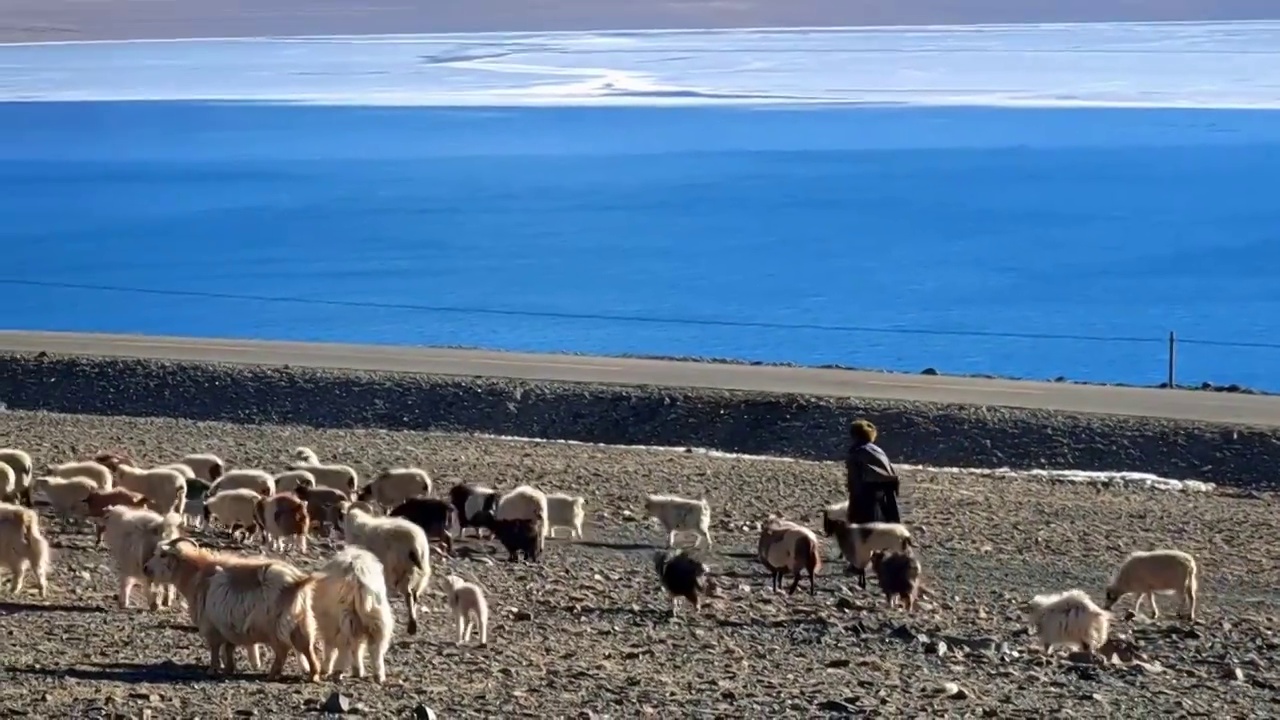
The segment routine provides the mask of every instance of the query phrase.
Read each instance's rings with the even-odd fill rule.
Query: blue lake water
[[[1167,332],[1180,335],[1180,378],[1280,389],[1280,350],[1191,343],[1196,340],[1280,345],[1280,114],[1260,105],[1268,89],[1212,107],[1033,107],[994,103],[850,103],[811,90],[787,90],[810,101],[531,103],[300,102],[293,98],[141,92],[160,101],[112,93],[84,96],[106,46],[0,46],[0,156],[0,246],[6,250],[4,327],[16,328],[488,347],[518,350],[710,356],[848,366],[1154,383],[1164,380]],[[715,99],[703,85],[697,93],[633,88],[629,97]],[[143,72],[137,83],[187,87]],[[75,58],[53,72],[50,58]],[[598,97],[616,96],[617,78]],[[149,55],[138,67],[164,67]]]

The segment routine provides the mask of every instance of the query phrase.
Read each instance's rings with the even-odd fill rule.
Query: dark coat
[[[901,522],[897,500],[900,487],[900,482],[895,468],[883,450],[875,443],[856,443],[849,448],[846,460],[847,486],[849,499],[848,518],[850,523],[881,522]]]

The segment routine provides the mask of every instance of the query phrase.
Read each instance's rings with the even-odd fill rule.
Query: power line
[[[790,324],[773,322],[621,315],[416,304],[269,296],[189,290],[180,290],[116,286],[9,278],[0,278],[0,285],[5,285],[192,298],[359,308],[424,312],[578,320],[782,330],[805,330],[833,332],[1042,340],[1109,343],[1162,344],[1168,342],[1166,338],[1124,336],[1106,336],[928,329],[922,328],[897,328],[812,324]],[[1280,344],[1185,339],[1177,338],[1179,343],[1226,347],[1280,349]]]

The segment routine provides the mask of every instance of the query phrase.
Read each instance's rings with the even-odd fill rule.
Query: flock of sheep
[[[451,555],[454,534],[486,531],[506,549],[511,561],[539,559],[548,537],[561,527],[581,539],[586,506],[582,497],[545,493],[526,484],[506,492],[464,482],[451,487],[445,498],[433,498],[430,474],[414,467],[384,470],[362,487],[353,467],[322,462],[312,450],[299,447],[279,475],[256,469],[230,469],[214,454],[191,454],[172,464],[142,469],[121,453],[100,453],[92,459],[51,465],[37,478],[29,454],[16,449],[0,449],[0,564],[12,574],[11,591],[20,593],[30,570],[42,597],[48,593],[49,551],[34,504],[40,498],[71,523],[92,522],[111,553],[118,579],[118,604],[126,608],[134,585],[142,586],[153,610],[172,606],[179,595],[209,651],[209,671],[235,673],[235,647],[246,647],[255,667],[261,669],[260,646],[271,646],[275,656],[268,677],[279,677],[293,652],[312,682],[350,672],[364,678],[366,658],[371,655],[377,682],[386,680],[385,657],[394,627],[391,592],[406,599],[409,635],[418,633],[418,604],[431,576],[430,539]],[[1175,549],[1131,553],[1115,573],[1101,608],[1082,590],[1033,597],[1022,609],[1046,651],[1058,645],[1076,645],[1089,652],[1102,647],[1110,631],[1110,610],[1125,594],[1137,594],[1136,611],[1148,599],[1157,618],[1156,593],[1179,593],[1188,618],[1195,619],[1197,583],[1195,559]],[[909,529],[900,523],[848,523],[846,502],[823,508],[823,533],[835,540],[849,570],[866,588],[866,570],[871,567],[888,602],[912,612],[922,583]],[[668,549],[654,552],[654,568],[676,614],[678,597],[698,607],[700,595],[716,595],[714,579],[703,561],[674,547],[679,533],[695,534],[695,545],[712,545],[708,501],[650,494],[644,508],[666,530]],[[818,534],[801,524],[770,515],[762,524],[757,552],[777,591],[788,574],[793,578],[787,593],[794,593],[805,575],[812,595],[823,552]],[[260,538],[272,551],[306,550],[310,533],[339,531],[346,545],[315,572],[306,572],[284,560],[203,548],[183,532],[184,526],[217,526],[248,542]],[[489,608],[484,589],[453,574],[442,582],[461,646],[478,630],[480,646],[488,643]]]

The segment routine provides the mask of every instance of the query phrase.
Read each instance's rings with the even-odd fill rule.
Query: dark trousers
[[[850,523],[885,522],[899,523],[901,520],[897,500],[897,487],[891,483],[866,484],[856,489],[850,494],[847,518]]]

